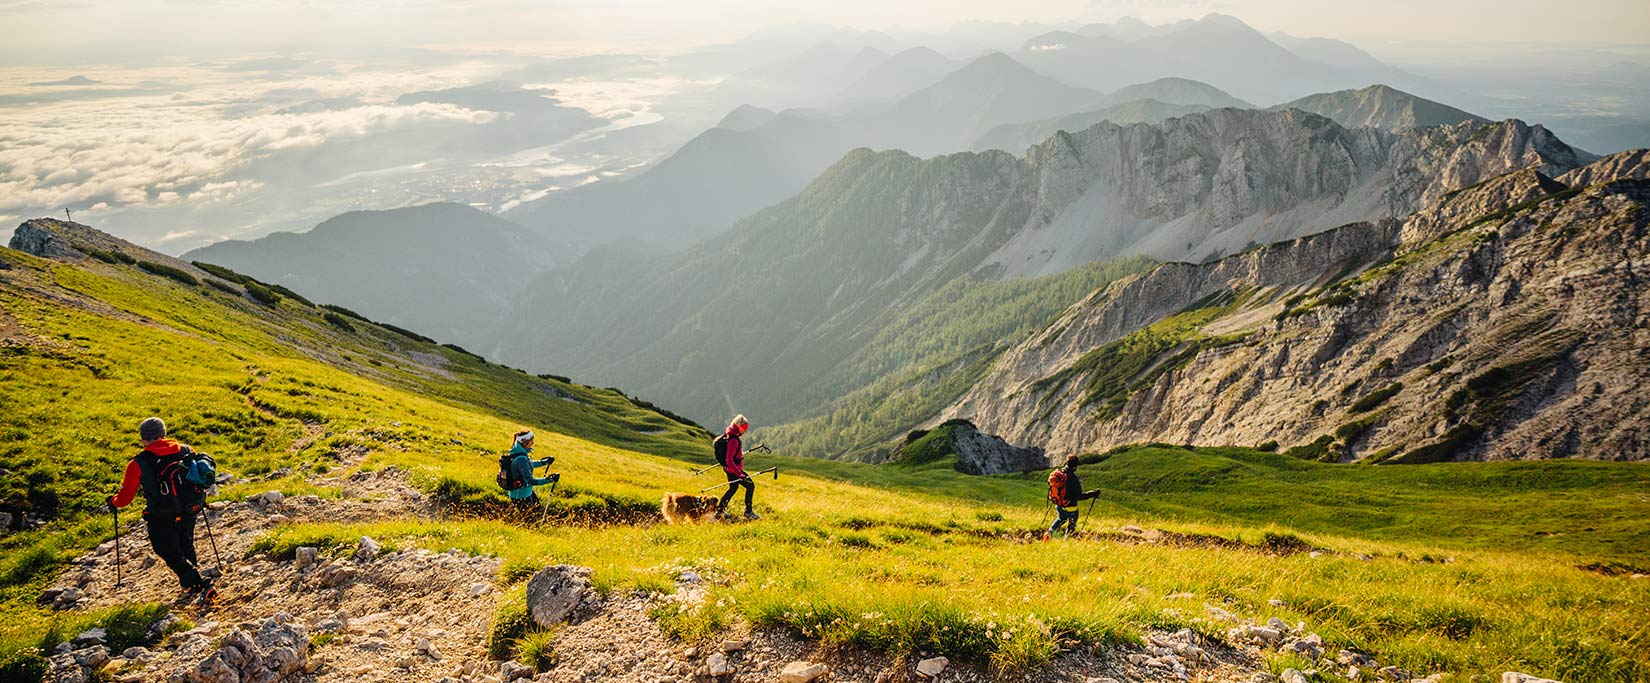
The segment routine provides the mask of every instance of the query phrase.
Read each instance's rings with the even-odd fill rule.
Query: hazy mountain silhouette
[[[1085,108],[1100,100],[1100,93],[1072,87],[1036,73],[1006,55],[993,52],[945,76],[939,82],[881,108],[851,116],[833,117],[806,111],[783,111],[754,129],[740,124],[763,115],[751,109],[730,116],[736,128],[719,127],[702,133],[661,163],[631,179],[587,185],[555,194],[516,209],[509,217],[583,249],[603,242],[635,239],[667,246],[684,246],[727,226],[742,217],[791,195],[848,151],[857,147],[901,149],[921,157],[965,150],[989,129],[1004,123],[1037,120]]]
[[[334,217],[303,233],[276,233],[250,241],[224,241],[189,252],[183,258],[224,266],[268,282],[286,285],[320,301],[342,305],[374,319],[416,329],[444,341],[473,344],[482,340],[482,332],[510,312],[510,300],[541,272],[555,267],[566,249],[521,226],[461,204],[437,203],[386,211],[356,211]]]
[[[1346,127],[1368,126],[1392,130],[1453,124],[1465,121],[1484,122],[1488,120],[1456,108],[1409,94],[1384,85],[1375,85],[1366,88],[1311,95],[1273,108],[1275,109],[1294,108],[1325,116]]]

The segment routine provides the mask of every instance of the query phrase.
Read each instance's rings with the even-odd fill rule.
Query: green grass
[[[365,452],[360,468],[405,467],[421,489],[476,508],[465,518],[290,525],[258,540],[259,551],[283,557],[302,544],[343,551],[364,534],[396,548],[458,549],[502,558],[503,599],[487,642],[495,656],[542,658],[546,641],[526,618],[521,581],[548,562],[589,565],[598,590],[669,591],[675,571],[692,566],[711,582],[705,608],[655,616],[678,639],[707,640],[744,625],[785,629],[826,642],[904,653],[922,650],[988,664],[1005,674],[1037,667],[1071,640],[1090,646],[1124,642],[1151,628],[1220,629],[1200,620],[1204,601],[1250,617],[1305,621],[1335,648],[1357,648],[1414,671],[1445,671],[1461,682],[1514,669],[1569,681],[1650,681],[1650,587],[1616,568],[1650,566],[1650,468],[1604,462],[1450,463],[1396,467],[1327,464],[1244,448],[1134,447],[1082,460],[1083,481],[1103,491],[1085,525],[1092,532],[1136,525],[1172,531],[1175,543],[1137,544],[1108,534],[1045,545],[1016,540],[1047,521],[1045,472],[974,478],[942,466],[894,467],[755,454],[747,467],[781,466],[781,477],[757,482],[761,523],[666,526],[647,523],[662,491],[694,491],[712,482],[690,472],[709,461],[705,434],[618,394],[504,368],[362,321],[348,334],[322,319],[323,311],[282,299],[273,306],[95,261],[71,268],[0,250],[12,267],[1,278],[27,277],[56,295],[96,300],[97,307],[78,307],[0,286],[0,306],[37,342],[0,357],[0,452],[7,456],[0,501],[51,516],[47,528],[0,538],[0,666],[26,667],[42,633],[68,633],[89,617],[46,612],[32,603],[60,561],[108,537],[109,521],[96,504],[113,489],[139,419],[160,413],[184,439],[216,455],[221,468],[241,475],[336,463],[338,452]],[[493,517],[496,454],[520,427],[532,427],[563,477],[548,524]],[[1492,400],[1498,384],[1488,378],[1463,409]],[[300,477],[259,485],[308,492]]]
[[[1000,281],[968,275],[952,281],[910,306],[896,307],[869,327],[878,330],[876,336],[820,378],[812,378],[784,397],[787,408],[779,413],[785,424],[760,429],[763,440],[788,451],[836,459],[865,460],[887,454],[898,442],[900,435],[931,416],[982,378],[1000,353],[1014,343],[1044,328],[1069,306],[1117,281],[1148,269],[1156,263],[1142,256],[1097,263],[1051,276]]]

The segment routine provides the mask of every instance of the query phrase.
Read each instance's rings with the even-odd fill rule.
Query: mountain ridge
[[[1650,458],[1636,407],[1650,402],[1634,385],[1633,343],[1619,333],[1646,320],[1609,264],[1649,251],[1644,220],[1650,189],[1643,170],[1611,159],[1574,172],[1592,184],[1567,188],[1534,168],[1515,171],[1448,195],[1406,219],[1354,224],[1206,264],[1171,264],[1095,295],[1010,352],[986,380],[935,419],[966,417],[1014,442],[1044,444],[1055,457],[1145,440],[1202,443],[1271,442],[1303,457],[1381,462],[1580,456],[1607,459]],[[1575,280],[1554,273],[1598,273]]]
[[[485,341],[479,332],[509,312],[511,298],[537,273],[552,269],[568,249],[521,226],[465,205],[440,202],[384,211],[355,211],[331,218],[302,233],[276,233],[250,241],[225,241],[188,252],[184,257],[227,267],[266,281],[305,291],[323,300],[344,305],[378,319],[428,332],[439,338],[473,346]],[[458,239],[464,242],[463,248],[452,248]]]
[[[800,193],[677,255],[585,266],[544,277],[521,300],[496,352],[514,363],[550,362],[601,382],[625,385],[703,419],[735,407],[733,397],[765,406],[774,421],[788,422],[832,412],[836,396],[813,396],[804,388],[830,384],[826,376],[871,334],[879,313],[910,305],[964,275],[999,281],[1035,273],[1061,273],[1113,255],[1153,251],[1123,248],[1130,236],[1105,223],[1077,219],[1096,196],[1148,236],[1160,225],[1175,225],[1194,244],[1169,244],[1164,253],[1203,255],[1221,246],[1311,233],[1314,227],[1407,212],[1442,194],[1536,162],[1553,174],[1578,166],[1575,153],[1542,129],[1515,121],[1398,133],[1346,128],[1306,112],[1224,109],[1184,117],[1159,126],[1101,124],[1083,132],[1057,134],[1022,158],[999,152],[957,154],[919,160],[905,153],[855,150]],[[1081,226],[1092,249],[1024,264],[1004,255],[1037,253],[1053,240],[1077,250],[1070,227]],[[1268,216],[1275,233],[1251,232]],[[1276,222],[1284,210],[1295,211],[1293,222]]]

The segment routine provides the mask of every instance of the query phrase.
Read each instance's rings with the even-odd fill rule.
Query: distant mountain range
[[[1002,125],[991,129],[972,146],[975,151],[995,149],[1016,153],[1020,153],[1062,131],[1072,132],[1085,130],[1105,121],[1122,126],[1136,123],[1155,124],[1169,118],[1208,111],[1210,106],[1195,104],[1171,104],[1152,99],[1143,99],[1095,110],[1027,123]]]
[[[342,214],[301,233],[275,233],[255,240],[221,242],[186,253],[182,258],[224,266],[270,283],[282,284],[324,303],[339,304],[377,320],[419,330],[442,341],[471,345],[488,341],[487,333],[514,310],[510,300],[540,273],[555,268],[567,249],[521,226],[461,204],[437,203],[386,211],[361,211]]]
[[[735,220],[796,193],[811,179],[856,146],[899,149],[923,156],[966,150],[990,128],[1006,123],[1036,120],[1085,108],[1101,100],[1103,94],[1068,86],[1034,72],[1004,54],[990,54],[977,59],[931,85],[884,107],[843,117],[800,111],[774,113],[742,108],[652,168],[630,179],[594,184],[556,193],[513,210],[508,217],[582,250],[608,241],[639,240],[662,246],[684,246],[731,225]]]
[[[686,143],[676,153],[635,176],[563,189],[509,210],[510,218],[583,250],[605,242],[633,240],[673,249],[687,245],[800,190],[805,183],[852,148],[898,149],[922,156],[998,147],[1017,153],[1056,130],[1078,130],[1106,119],[1116,123],[1155,122],[1209,108],[1255,106],[1341,88],[1366,86],[1378,75],[1399,83],[1421,82],[1341,41],[1274,37],[1327,62],[1306,58],[1230,16],[1218,15],[1158,27],[1131,20],[1048,33],[1024,42],[1012,55],[991,53],[963,64],[924,46],[889,52],[886,36],[844,34],[771,63],[746,68],[725,80],[708,99],[720,102],[739,92],[745,104],[730,108],[718,125]],[[772,103],[809,102],[808,108],[772,107]],[[1019,132],[991,129],[1024,124]],[[1133,103],[1150,99],[1173,107]],[[811,97],[794,91],[800,86],[813,90]]]
[[[1305,112],[1217,109],[1149,125],[1101,124],[1077,133],[1058,133],[1020,158],[1000,152],[947,155],[924,160],[899,152],[854,151],[815,180],[801,194],[750,216],[729,230],[676,254],[638,258],[613,253],[540,278],[498,335],[497,356],[512,363],[565,368],[592,381],[626,386],[704,420],[740,405],[762,405],[770,420],[798,420],[824,413],[858,387],[831,381],[832,374],[894,317],[964,276],[989,280],[1067,272],[1122,253],[1200,259],[1361,220],[1404,215],[1452,190],[1531,165],[1555,174],[1582,165],[1587,159],[1539,127],[1513,121],[1405,130],[1347,129],[1326,118]],[[830,385],[841,391],[822,395],[814,388]]]
[[[1312,95],[1280,105],[1273,109],[1293,108],[1318,114],[1329,118],[1346,127],[1374,127],[1388,130],[1447,125],[1468,122],[1485,123],[1486,119],[1452,107],[1408,94],[1385,85],[1377,85],[1358,90],[1346,90]]]
[[[1401,70],[1386,66],[1349,44],[1319,39],[1303,40],[1280,36],[1285,46],[1231,16],[1212,14],[1202,19],[1152,27],[1136,20],[1086,26],[1076,31],[1053,31],[1027,40],[1015,55],[1035,69],[1075,85],[1110,91],[1128,84],[1173,76],[1209,83],[1246,100],[1266,104],[1292,99],[1311,93],[1384,81],[1411,87],[1430,84]]]
[[[1017,154],[1060,131],[1077,132],[1104,121],[1120,125],[1135,123],[1156,123],[1165,119],[1222,107],[1253,108],[1250,104],[1207,84],[1180,78],[1166,78],[1122,88],[1100,100],[1101,108],[1043,120],[999,126],[989,131],[973,144],[973,150],[1000,149]]]

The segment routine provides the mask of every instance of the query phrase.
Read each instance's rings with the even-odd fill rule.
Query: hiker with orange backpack
[[[1049,490],[1048,499],[1056,507],[1058,515],[1055,521],[1044,535],[1045,540],[1051,537],[1063,524],[1067,526],[1066,533],[1068,537],[1076,532],[1079,516],[1078,504],[1082,501],[1098,498],[1099,490],[1084,491],[1077,473],[1078,461],[1077,456],[1070,456],[1062,467],[1055,470],[1048,477]]]
[[[151,547],[180,580],[184,598],[208,602],[217,597],[212,582],[200,575],[193,534],[198,516],[205,507],[206,490],[216,481],[215,465],[209,455],[192,451],[188,446],[168,438],[166,424],[159,417],[151,417],[140,422],[139,434],[143,449],[127,465],[119,492],[105,500],[111,511],[129,505],[141,490],[146,504],[142,515],[146,523]]]

